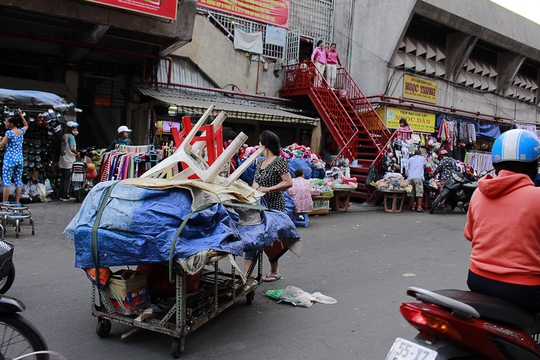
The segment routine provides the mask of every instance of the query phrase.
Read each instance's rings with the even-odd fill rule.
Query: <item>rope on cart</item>
[[[217,203],[213,203],[204,205],[192,211],[182,222],[180,226],[176,232],[173,238],[170,251],[169,260],[169,281],[173,284],[173,267],[176,242],[180,234],[190,218],[194,214],[198,212],[206,210],[211,208]]]
[[[97,231],[99,227],[100,221],[102,216],[111,192],[118,182],[117,182],[110,186],[107,190],[104,195],[100,204],[92,229],[92,256],[94,261],[95,267],[95,272],[94,270],[95,275],[96,285],[98,289],[100,285],[99,276],[99,261],[98,244]]]

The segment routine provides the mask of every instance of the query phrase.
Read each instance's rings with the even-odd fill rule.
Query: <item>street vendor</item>
[[[299,168],[294,171],[295,177],[293,180],[293,186],[287,190],[293,201],[294,205],[294,212],[298,214],[308,213],[313,210],[313,201],[311,195],[311,185],[309,181],[305,179],[303,170]]]
[[[434,178],[438,174],[440,174],[439,177],[441,185],[445,185],[443,184],[452,177],[452,173],[456,170],[457,165],[454,159],[448,156],[447,150],[443,149],[438,152],[439,159],[439,163],[432,175]]]
[[[267,208],[271,210],[285,211],[285,198],[283,191],[291,187],[293,184],[292,178],[289,172],[287,160],[280,156],[281,145],[279,137],[274,133],[268,130],[264,130],[259,137],[259,146],[264,146],[265,148],[262,154],[265,158],[262,162],[257,162],[254,178],[252,186],[257,190],[263,193]],[[266,282],[278,281],[281,277],[278,268],[278,259],[285,251],[282,244],[277,238],[273,245],[265,249],[265,253],[268,255],[271,267],[270,272],[261,279]],[[244,271],[248,270],[252,261],[246,260]]]

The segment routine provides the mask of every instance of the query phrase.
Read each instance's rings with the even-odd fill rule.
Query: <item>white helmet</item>
[[[131,132],[133,131],[126,126],[127,125],[123,125],[121,126],[117,129],[117,133],[127,132]]]
[[[76,127],[80,126],[79,125],[78,123],[72,121],[68,121],[66,124],[66,126],[71,128]]]

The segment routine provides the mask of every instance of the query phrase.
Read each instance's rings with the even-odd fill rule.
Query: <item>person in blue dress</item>
[[[4,122],[6,130],[5,134],[0,143],[0,148],[5,148],[2,172],[3,194],[3,202],[7,202],[9,200],[12,177],[16,186],[15,197],[15,202],[19,202],[22,189],[23,159],[22,147],[23,143],[24,135],[28,128],[28,124],[21,110],[17,109],[18,116],[7,117]]]

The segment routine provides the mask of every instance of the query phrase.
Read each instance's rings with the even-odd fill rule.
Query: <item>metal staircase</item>
[[[358,189],[352,196],[365,200],[369,199],[371,193],[364,185],[370,166],[374,165],[379,172],[386,147],[392,139],[393,134],[389,130],[348,72],[344,68],[338,69],[335,86],[336,90],[331,89],[325,79],[311,62],[294,64],[284,67],[284,84],[280,92],[280,97],[287,98],[297,98],[308,97],[317,110],[332,136],[340,148],[336,158],[345,157],[351,162],[356,161],[357,166],[351,166],[351,176],[355,176],[358,180]]]

